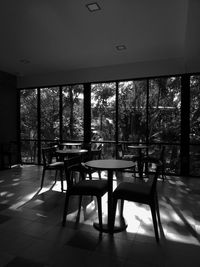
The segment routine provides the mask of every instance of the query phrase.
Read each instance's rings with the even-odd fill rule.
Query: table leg
[[[142,152],[140,148],[139,152],[138,167],[139,176],[142,180],[143,176],[143,169],[142,156]]]
[[[113,202],[112,198],[113,186],[113,170],[108,170],[108,227],[109,231],[112,231],[112,224],[113,208]]]
[[[119,216],[119,221],[118,225],[114,225],[114,229],[112,224],[113,212],[113,200],[112,196],[113,188],[113,170],[108,170],[108,208],[107,223],[103,223],[102,228],[102,232],[111,233],[119,232],[125,230],[127,226],[127,225],[123,217]],[[98,223],[94,223],[94,227],[98,230],[100,231],[101,230]]]

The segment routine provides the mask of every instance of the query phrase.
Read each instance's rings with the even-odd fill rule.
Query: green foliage
[[[190,119],[191,131],[191,135],[190,137],[192,142],[200,142],[200,103],[200,76],[191,76],[190,83],[190,99],[191,103],[190,112]]]
[[[20,124],[21,130],[21,138],[27,138],[25,139],[33,138],[37,138],[37,90],[35,89],[32,89],[28,90],[21,90],[20,99],[20,110],[21,126]]]
[[[149,88],[146,80],[140,80],[119,82],[118,107],[118,128],[119,140],[132,141],[146,141],[147,133],[150,141],[172,142],[180,140],[180,107],[181,103],[180,94],[180,77],[149,79]],[[116,122],[116,83],[101,83],[97,84],[92,84],[91,92],[92,120],[92,128],[102,133],[104,140],[114,140],[115,136]],[[83,85],[75,85],[71,86],[62,86],[62,103],[63,135],[63,139],[73,140],[78,139],[83,137]],[[52,87],[48,88],[44,88],[40,90],[41,116],[41,139],[52,139],[59,138],[60,134],[60,118],[59,114],[60,110],[60,92],[59,87]],[[36,138],[37,132],[37,89],[30,90],[21,90],[21,128],[22,136],[28,138],[32,137]],[[199,93],[199,77],[194,76],[191,80],[192,105],[191,110],[191,117],[192,133],[197,136],[199,129],[200,112],[199,105],[200,98]]]

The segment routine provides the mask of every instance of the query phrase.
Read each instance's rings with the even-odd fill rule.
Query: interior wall
[[[15,76],[2,72],[0,72],[0,123],[1,127],[0,134],[0,142],[3,143],[8,142],[12,140],[17,141],[17,117],[18,119],[17,112],[17,80]]]
[[[186,31],[185,48],[186,73],[187,72],[199,72],[200,70],[199,65],[200,67],[200,36],[199,32],[200,26],[200,21],[199,17],[200,11],[200,1],[198,0],[191,0],[190,2],[189,0],[188,10],[188,14]]]
[[[185,61],[181,58],[175,58],[177,59],[172,59],[153,62],[140,62],[132,64],[99,67],[87,69],[83,69],[66,72],[54,73],[43,75],[27,76],[18,78],[18,88],[25,88],[41,86],[46,86],[63,84],[78,83],[95,82],[115,80],[122,79],[128,79],[144,77],[148,77],[166,75],[180,74],[184,73],[185,69]]]

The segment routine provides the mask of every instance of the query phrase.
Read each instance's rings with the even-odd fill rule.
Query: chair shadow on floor
[[[35,203],[35,206],[38,205],[42,203],[42,202],[48,204],[49,202],[49,205],[52,201],[56,201],[57,198],[57,201],[60,195],[61,197],[63,193],[58,191],[54,190],[53,189],[56,183],[57,182],[54,182],[49,189],[45,190],[40,188],[34,193],[33,194],[29,200],[28,200],[20,206],[19,207],[19,208],[32,207],[34,206],[33,204]]]
[[[44,189],[39,188],[27,201],[18,207],[20,209],[26,208],[37,211],[40,211],[40,213],[50,214],[54,212],[58,213],[58,221],[60,222],[63,220],[61,219],[65,200],[65,193],[60,191],[56,191],[55,189],[56,181],[48,189]],[[71,227],[76,228],[86,221],[90,221],[91,218],[97,218],[97,206],[96,199],[89,196],[84,196],[82,202],[82,207],[79,212],[78,207],[79,200],[78,196],[71,196],[70,200],[68,212],[68,217],[69,223]]]

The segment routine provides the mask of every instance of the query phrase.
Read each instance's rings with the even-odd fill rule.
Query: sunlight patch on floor
[[[20,210],[22,206],[27,202],[25,201],[20,201],[14,204],[9,207],[10,210]]]
[[[5,192],[0,192],[0,196],[2,197],[7,195],[9,192],[7,191],[3,191]]]
[[[187,244],[191,244],[200,246],[200,244],[198,240],[194,237],[191,235],[181,235],[180,233],[176,232],[167,232],[166,234],[166,238],[167,240],[179,242]]]

